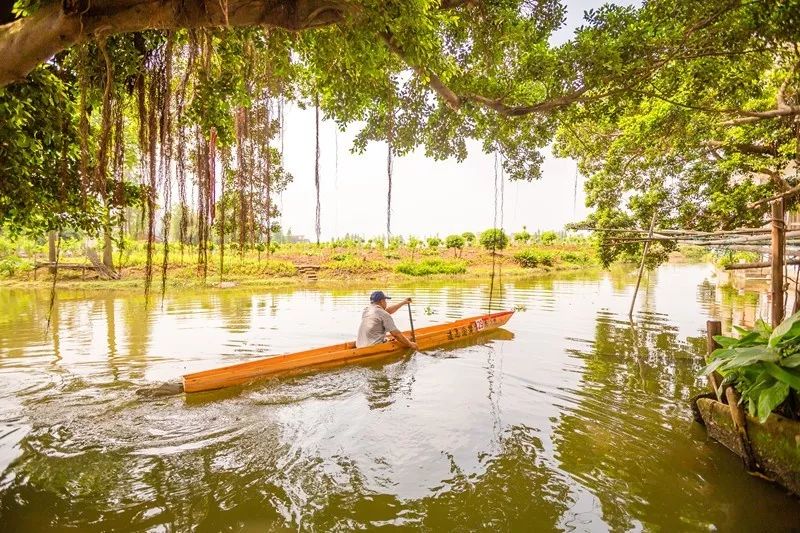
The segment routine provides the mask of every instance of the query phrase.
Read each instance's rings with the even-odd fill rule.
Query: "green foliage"
[[[485,249],[493,251],[505,249],[508,244],[508,237],[500,228],[492,228],[483,232],[480,237],[480,243]]]
[[[553,244],[558,238],[557,232],[549,230],[542,232],[539,236],[539,240],[542,244],[549,245]]]
[[[713,352],[708,358],[706,367],[702,371],[703,375],[716,371],[724,377],[720,389],[732,384],[741,394],[742,402],[746,404],[750,414],[757,417],[763,422],[777,409],[787,416],[794,417],[792,402],[785,403],[791,394],[797,399],[800,392],[800,312],[782,321],[773,331],[764,321],[758,321],[755,327],[751,330],[736,328],[740,338],[721,336],[714,337],[721,347]]]
[[[513,237],[515,242],[524,244],[531,240],[531,235],[527,230],[525,226],[523,226],[523,230],[520,232],[514,234]]]
[[[464,238],[460,235],[455,234],[447,237],[445,242],[446,248],[450,249],[454,249],[454,252],[463,249],[465,242]]]
[[[389,265],[380,261],[372,261],[365,258],[347,254],[344,255],[322,264],[323,268],[339,273],[366,274],[389,270]]]
[[[586,266],[594,264],[595,260],[588,254],[583,252],[568,252],[570,251],[561,253],[559,257],[562,261],[573,264]]]
[[[10,257],[0,258],[0,277],[12,277],[19,273],[29,271],[33,268],[32,262],[15,256],[8,256]]]
[[[545,266],[549,267],[554,265],[555,255],[549,252],[532,250],[523,250],[518,252],[514,255],[514,259],[522,266],[526,268],[533,268],[539,266]]]
[[[678,251],[690,262],[707,262],[711,260],[712,254],[709,250],[702,246],[686,245],[678,245]]]
[[[394,268],[397,272],[413,276],[424,276],[438,274],[461,274],[466,272],[466,264],[462,261],[450,261],[442,259],[429,259],[418,262],[407,261],[399,264]]]
[[[389,239],[389,244],[388,248],[391,250],[395,250],[404,245],[404,240],[402,236],[394,236]]]
[[[722,268],[739,263],[750,263],[759,261],[760,255],[754,252],[738,251],[723,251],[718,253],[716,260],[716,264]]]
[[[426,239],[427,245],[430,248],[437,248],[442,244],[442,240],[438,237],[434,236],[435,237],[430,237]]]
[[[464,239],[467,244],[467,245],[471,245],[475,242],[476,238],[475,234],[471,232],[465,232],[460,235],[464,238]]]

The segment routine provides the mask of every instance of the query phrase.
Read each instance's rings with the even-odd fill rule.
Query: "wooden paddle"
[[[412,341],[416,343],[415,329],[414,326],[411,308],[410,302],[408,305],[408,311],[411,329]]]

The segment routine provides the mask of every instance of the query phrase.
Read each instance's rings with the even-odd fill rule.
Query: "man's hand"
[[[401,303],[401,305],[407,305],[413,302],[411,298],[405,298]]]

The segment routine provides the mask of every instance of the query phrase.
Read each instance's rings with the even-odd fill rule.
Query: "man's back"
[[[384,341],[386,333],[396,330],[397,328],[390,314],[378,305],[372,304],[363,309],[362,318],[356,341],[356,348],[373,345]]]

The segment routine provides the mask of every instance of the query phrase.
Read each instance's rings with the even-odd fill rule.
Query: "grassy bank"
[[[443,246],[410,246],[398,243],[388,246],[375,243],[352,245],[337,243],[312,244],[304,243],[282,244],[271,254],[254,250],[225,249],[222,263],[218,249],[209,251],[207,273],[204,281],[198,264],[196,247],[171,245],[166,275],[168,288],[249,286],[304,285],[312,280],[342,282],[378,281],[395,283],[423,278],[460,279],[476,279],[489,276],[493,268],[504,276],[519,277],[538,275],[550,272],[596,268],[598,264],[590,243],[582,238],[541,243],[516,243],[495,254],[481,246],[464,244],[463,248],[447,248]],[[60,270],[58,286],[88,289],[131,289],[144,287],[146,256],[145,242],[131,242],[123,251],[114,253],[115,266],[122,278],[118,280],[99,280],[91,270],[84,280],[78,270]],[[45,287],[52,283],[52,276],[46,268],[40,268],[34,275],[33,265],[46,259],[46,246],[40,244],[24,250],[6,247],[6,255],[0,258],[0,287]],[[89,264],[81,247],[72,242],[63,247],[62,264]],[[154,272],[153,281],[154,287],[160,286],[164,244],[159,244],[153,256]]]

